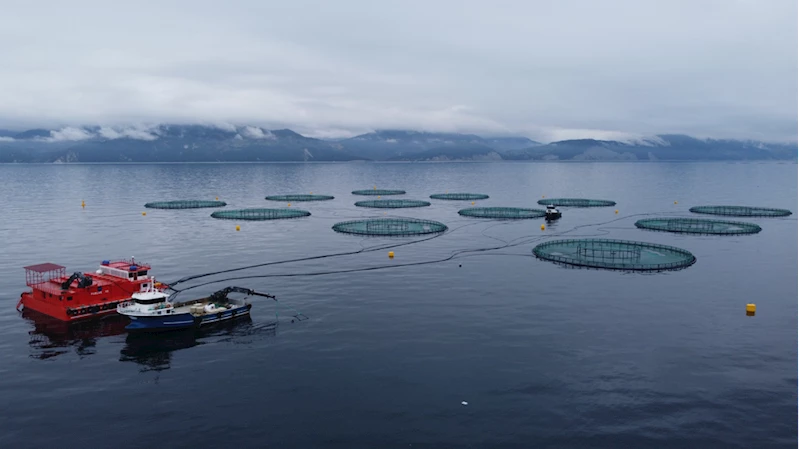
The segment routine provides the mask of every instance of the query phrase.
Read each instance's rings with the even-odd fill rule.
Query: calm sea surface
[[[797,447],[797,165],[793,163],[515,163],[351,164],[33,165],[0,165],[0,305],[0,448],[80,447],[95,448],[186,447],[363,448],[435,447],[742,448]],[[47,261],[66,265],[69,271],[93,271],[101,260],[134,256],[153,265],[153,273],[164,283],[189,275],[268,262],[362,250],[359,254],[272,265],[198,280],[184,286],[220,280],[181,294],[186,300],[232,284],[270,293],[310,318],[292,323],[291,310],[274,304],[256,299],[251,319],[207,331],[145,337],[127,336],[119,319],[73,329],[22,316],[14,307],[25,286],[23,266]],[[606,237],[662,243],[687,249],[697,256],[697,264],[683,270],[649,275],[564,268],[531,256],[535,243],[564,237]],[[384,211],[354,207],[353,189],[404,188],[409,199],[426,199],[433,193],[466,191],[489,194],[479,205],[536,207],[541,196],[615,199],[615,208],[563,209],[563,219],[541,231],[541,219],[507,222],[463,218],[456,212],[470,203],[431,200],[432,207]],[[745,236],[693,236],[637,230],[633,222],[647,216],[691,216],[687,208],[707,203],[788,208],[792,217],[741,219],[762,225],[762,233]],[[335,195],[332,201],[291,204],[313,214],[306,218],[266,222],[237,222],[210,218],[211,210],[146,210],[143,204],[157,200],[221,198],[230,208],[287,206],[263,200],[267,194],[310,193]],[[404,216],[439,220],[451,228],[440,237],[392,248],[397,257],[389,261],[385,245],[414,242],[422,238],[364,238],[335,233],[330,227],[338,221],[373,216]],[[757,303],[756,317],[744,315],[748,302]],[[227,276],[265,276],[246,279],[224,281]]]

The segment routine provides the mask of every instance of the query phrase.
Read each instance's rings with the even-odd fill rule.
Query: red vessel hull
[[[26,267],[27,285],[31,287],[32,291],[22,293],[17,306],[17,310],[29,309],[59,320],[69,322],[84,320],[115,314],[117,304],[130,300],[132,294],[154,286],[159,289],[164,289],[149,273],[149,266],[131,261],[104,261],[97,272],[90,274],[77,273],[68,277],[63,266],[48,263]]]

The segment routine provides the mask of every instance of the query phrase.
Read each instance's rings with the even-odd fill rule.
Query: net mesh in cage
[[[543,205],[552,205],[564,207],[603,207],[614,206],[617,202],[608,200],[585,199],[581,198],[552,198],[550,199],[544,199],[538,200],[538,204]]]
[[[533,250],[534,255],[538,258],[567,265],[595,268],[636,271],[657,271],[678,269],[687,267],[695,263],[696,259],[694,255],[686,250],[665,245],[621,240],[601,239],[571,239],[551,241],[537,245]]]
[[[303,194],[291,194],[287,195],[274,195],[265,197],[266,200],[275,201],[290,202],[294,201],[295,202],[320,201],[330,200],[334,199],[334,196],[325,195]]]
[[[509,219],[528,219],[544,217],[546,214],[545,210],[535,209],[517,208],[509,207],[475,207],[460,210],[458,213],[463,216],[482,218]]]
[[[175,201],[170,201],[150,202],[145,204],[144,207],[148,208],[163,209],[185,209],[206,208],[221,207],[226,206],[226,203],[222,201],[189,200],[188,200],[179,200]]]
[[[436,194],[430,195],[430,199],[449,200],[458,200],[467,201],[488,199],[490,197],[484,194],[468,193],[444,193],[442,194]]]
[[[634,225],[638,228],[661,231],[681,233],[724,235],[755,234],[762,230],[761,226],[751,223],[717,220],[682,218],[655,218],[638,220]]]
[[[401,195],[407,193],[403,190],[378,189],[367,189],[365,190],[358,190],[352,191],[352,194],[357,195],[375,196],[392,195]]]
[[[374,200],[360,201],[355,203],[355,206],[371,208],[405,208],[422,207],[431,206],[430,202],[418,200],[392,199],[383,199],[379,200]]]
[[[289,208],[274,209],[252,208],[254,209],[247,209],[218,211],[211,214],[213,218],[225,219],[248,220],[256,221],[294,218],[310,216],[310,212],[298,209],[287,209]]]
[[[436,221],[408,218],[386,218],[382,219],[374,219],[356,220],[337,223],[333,226],[333,230],[337,232],[362,235],[385,236],[408,236],[438,233],[446,231],[448,227],[442,223]]]
[[[689,209],[691,212],[704,214],[728,216],[768,217],[780,217],[792,215],[792,212],[785,209],[738,206],[696,206]]]

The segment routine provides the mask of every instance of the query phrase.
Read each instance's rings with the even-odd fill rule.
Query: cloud
[[[73,127],[65,127],[59,130],[54,130],[50,131],[51,136],[43,139],[50,142],[73,141],[78,141],[90,139],[95,136],[84,129]]]
[[[0,137],[0,142],[13,142],[15,139],[11,137],[1,136]]]
[[[155,132],[146,129],[132,128],[119,128],[115,129],[111,127],[100,127],[97,133],[100,137],[112,140],[116,139],[125,138],[140,140],[150,141],[158,139],[159,136]]]
[[[256,127],[246,126],[240,130],[240,135],[252,139],[275,139],[275,136],[268,130],[264,131],[263,129]]]
[[[501,134],[546,135],[599,137],[614,133],[646,136],[662,133],[687,133],[695,136],[795,140],[797,132],[797,3],[788,1],[674,0],[662,3],[631,0],[581,1],[502,1],[497,4],[466,0],[374,2],[349,0],[331,3],[245,1],[235,8],[218,8],[211,3],[144,1],[112,7],[102,3],[80,7],[52,1],[42,16],[40,3],[18,1],[4,7],[0,20],[0,37],[25,44],[0,46],[0,85],[15,87],[0,90],[0,127],[40,127],[99,125],[117,130],[133,123],[215,123],[233,132],[232,122],[270,129],[288,127],[310,135],[324,136],[392,128]]]

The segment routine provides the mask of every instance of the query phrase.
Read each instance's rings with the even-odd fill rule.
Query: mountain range
[[[380,130],[345,139],[325,140],[307,137],[288,129],[272,130],[250,126],[161,125],[147,128],[125,127],[69,127],[57,129],[33,129],[22,131],[0,130],[0,163],[141,162],[234,162],[257,161],[580,161],[648,161],[659,160],[682,161],[723,160],[797,160],[797,144],[717,139],[700,139],[684,135],[660,135],[633,141],[615,141],[588,139],[566,140],[543,144],[524,137],[488,137],[471,134],[424,132],[405,130]]]

